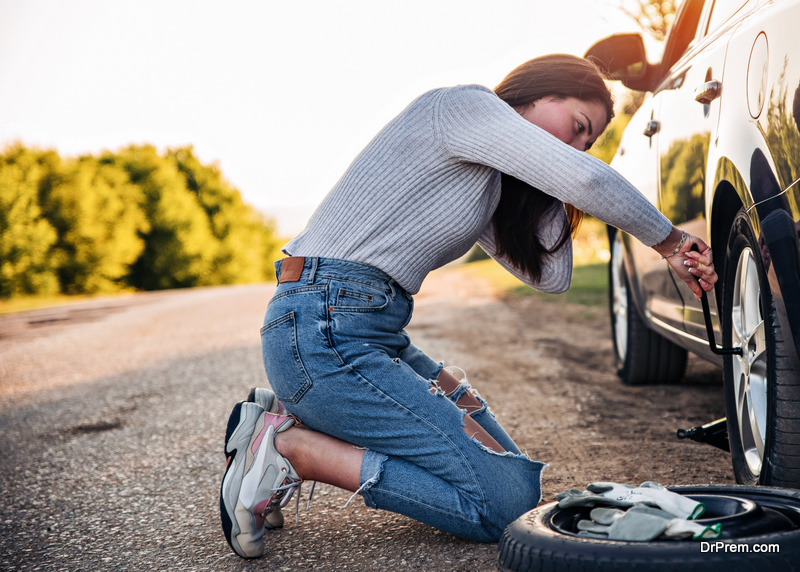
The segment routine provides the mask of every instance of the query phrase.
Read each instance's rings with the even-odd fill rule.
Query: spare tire
[[[577,570],[618,571],[622,570],[689,571],[751,571],[755,569],[798,570],[800,566],[800,490],[730,485],[669,486],[670,491],[695,498],[705,503],[707,508],[702,520],[723,523],[723,535],[719,540],[701,541],[679,540],[639,542],[606,540],[577,536],[577,521],[588,518],[589,508],[559,509],[556,502],[545,504],[524,514],[506,528],[498,547],[498,571],[507,572]]]

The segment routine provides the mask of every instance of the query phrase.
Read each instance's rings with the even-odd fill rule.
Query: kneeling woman
[[[304,231],[283,248],[288,257],[276,264],[279,285],[269,305],[261,332],[265,370],[273,390],[259,389],[233,409],[225,438],[228,464],[221,488],[221,514],[227,540],[240,557],[261,557],[265,532],[283,523],[280,507],[302,480],[316,480],[360,493],[368,506],[400,513],[456,535],[480,541],[495,542],[510,522],[539,503],[542,464],[523,455],[480,398],[464,381],[413,345],[404,329],[412,317],[413,297],[428,273],[465,254],[476,243],[529,286],[547,292],[564,292],[570,285],[572,261],[571,236],[585,211],[651,245],[698,295],[716,282],[709,246],[676,228],[631,185],[608,166],[585,153],[613,117],[612,98],[600,72],[590,61],[572,56],[554,55],[534,59],[513,70],[494,91],[473,84],[433,90],[416,99],[370,142],[317,209]]]

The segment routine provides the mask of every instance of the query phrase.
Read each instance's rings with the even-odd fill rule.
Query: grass
[[[510,292],[511,295],[533,295],[549,301],[581,304],[589,306],[605,306],[608,302],[608,267],[606,263],[594,263],[574,267],[571,288],[563,294],[547,294],[536,291],[525,285],[520,285]]]
[[[608,303],[608,275],[607,264],[609,253],[604,224],[594,219],[587,219],[573,242],[574,265],[571,288],[564,294],[546,294],[530,288],[514,277],[493,260],[487,259],[466,263],[456,269],[466,276],[487,279],[499,294],[507,296],[535,296],[547,301],[578,304],[595,307],[604,306]]]

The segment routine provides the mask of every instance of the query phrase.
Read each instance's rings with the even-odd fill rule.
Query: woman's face
[[[567,144],[581,151],[587,151],[597,139],[606,127],[607,112],[604,105],[596,101],[584,101],[573,97],[561,98],[554,96],[547,96],[531,103],[517,110],[523,118],[543,129]]]

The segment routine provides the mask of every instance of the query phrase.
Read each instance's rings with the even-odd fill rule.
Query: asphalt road
[[[70,306],[0,317],[0,569],[27,570],[493,570],[497,546],[471,542],[441,533],[404,517],[366,508],[358,498],[343,510],[350,493],[325,485],[318,486],[309,512],[301,509],[298,524],[288,515],[285,529],[271,533],[267,552],[261,560],[241,561],[227,546],[219,526],[218,489],[224,467],[223,440],[230,408],[253,386],[267,384],[261,364],[259,330],[272,285],[258,285],[167,292],[98,299]],[[598,480],[629,482],[657,480],[667,484],[731,482],[727,456],[706,446],[671,442],[675,427],[702,424],[719,412],[720,394],[715,374],[699,366],[678,401],[664,405],[671,388],[622,389],[614,377],[604,316],[584,310],[527,300],[503,302],[478,283],[467,288],[458,278],[449,275],[426,282],[409,330],[416,343],[440,360],[465,367],[491,404],[496,414],[531,457],[552,463],[545,472],[545,501],[560,490]]]

